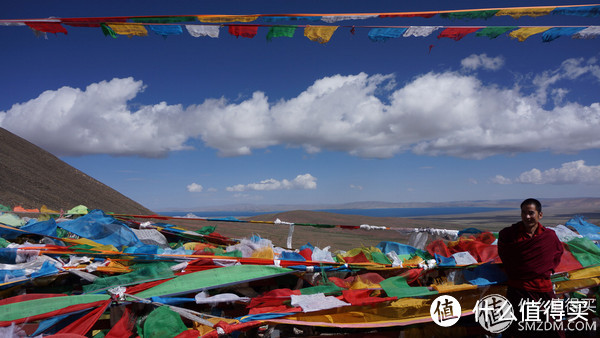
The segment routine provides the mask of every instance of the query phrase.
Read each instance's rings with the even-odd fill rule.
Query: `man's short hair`
[[[537,199],[531,198],[529,198],[525,200],[520,204],[521,209],[525,206],[529,205],[534,204],[538,213],[541,212],[542,212],[542,204]]]

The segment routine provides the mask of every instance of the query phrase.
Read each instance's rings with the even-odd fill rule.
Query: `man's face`
[[[527,226],[530,227],[536,226],[541,218],[542,218],[542,213],[537,211],[535,204],[530,204],[528,205],[524,205],[521,209],[521,215],[523,223]]]

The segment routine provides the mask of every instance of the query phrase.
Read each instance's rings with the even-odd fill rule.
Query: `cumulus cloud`
[[[187,186],[187,187],[188,192],[202,192],[203,190],[203,186],[196,183],[192,183]]]
[[[560,168],[553,168],[542,171],[535,168],[529,171],[521,173],[515,181],[519,183],[538,184],[600,184],[600,165],[594,166],[587,166],[583,160],[576,161],[563,163]]]
[[[231,186],[226,188],[227,191],[233,192],[256,191],[286,190],[296,189],[303,190],[317,189],[316,178],[310,174],[308,174],[299,175],[292,180],[284,179],[280,181],[272,178],[263,180],[258,183],[242,184]]]
[[[186,107],[161,103],[132,107],[127,104],[144,90],[144,84],[131,78],[117,79],[92,84],[83,90],[67,87],[45,92],[30,101],[13,105],[9,110],[0,113],[0,126],[25,138],[60,156],[104,153],[112,155],[164,156],[171,151],[188,149],[193,140],[201,140],[204,145],[218,150],[221,156],[250,155],[252,151],[278,145],[303,148],[309,154],[324,150],[346,152],[352,155],[370,158],[388,158],[404,152],[435,156],[440,155],[479,159],[494,155],[536,151],[573,152],[600,147],[597,132],[600,128],[600,102],[584,105],[572,102],[547,107],[544,96],[550,89],[564,97],[566,90],[551,88],[560,79],[573,79],[588,74],[600,78],[598,60],[568,59],[556,70],[541,74],[533,80],[541,92],[525,94],[518,88],[504,88],[495,84],[486,85],[474,75],[451,71],[423,73],[401,85],[390,75],[374,74],[336,75],[319,79],[295,97],[271,102],[265,93],[258,91],[242,102],[230,102],[226,98],[212,99]],[[482,67],[489,62],[481,54],[477,57]]]
[[[492,182],[499,184],[510,184],[514,183],[529,184],[600,184],[600,165],[594,166],[587,166],[583,160],[562,163],[561,168],[553,168],[542,171],[542,170],[535,168],[522,173],[514,180],[498,175],[492,179]]]
[[[503,185],[508,184],[512,184],[512,180],[501,175],[496,175],[495,177],[491,179],[492,183],[500,184]]]
[[[489,57],[485,54],[475,55],[477,54],[472,54],[466,58],[461,61],[461,65],[464,69],[471,70],[476,70],[482,68],[488,70],[499,70],[504,64],[504,58],[500,56],[496,57]]]
[[[361,191],[363,190],[363,186],[360,185],[350,184],[350,188],[353,189]]]

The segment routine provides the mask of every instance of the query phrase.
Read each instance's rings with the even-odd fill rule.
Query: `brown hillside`
[[[50,153],[0,127],[0,204],[12,207],[20,205],[26,208],[38,208],[44,205],[51,209],[58,210],[62,209],[67,210],[75,206],[82,204],[91,209],[101,209],[107,211],[119,213],[151,214],[152,212],[141,205],[102,183],[74,168]]]

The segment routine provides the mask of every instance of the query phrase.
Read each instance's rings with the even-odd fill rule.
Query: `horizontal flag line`
[[[600,6],[600,4],[583,4],[581,5],[544,6],[510,7],[489,8],[475,9],[447,10],[427,11],[405,12],[389,12],[367,13],[304,13],[292,14],[288,13],[282,14],[222,14],[204,14],[182,15],[128,16],[68,18],[49,18],[27,19],[20,19],[0,20],[0,22],[10,22],[14,23],[34,21],[43,22],[61,22],[61,20],[68,20],[73,23],[73,20],[82,20],[82,23],[89,23],[89,21],[98,19],[115,20],[153,18],[182,18],[186,17],[209,18],[221,18],[264,17],[336,17],[334,16],[343,17],[349,16],[356,17],[365,16],[369,17],[376,16],[396,16],[400,17],[405,16],[432,15],[441,14],[462,13],[500,10],[534,10],[547,9],[551,10],[555,9],[574,8]]]

